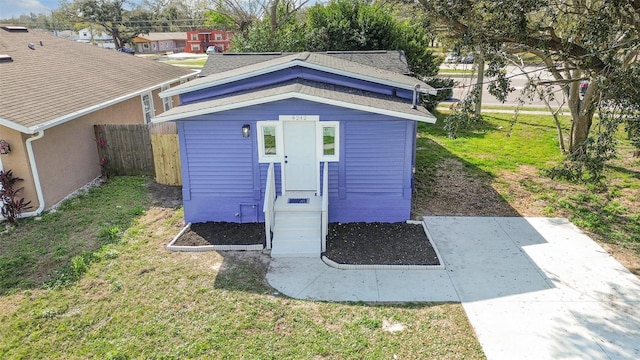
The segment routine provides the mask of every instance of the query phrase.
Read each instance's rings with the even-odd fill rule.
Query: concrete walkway
[[[640,359],[640,281],[581,231],[564,219],[528,218],[426,217],[425,222],[446,266],[446,270],[401,271],[397,270],[339,270],[328,267],[318,259],[272,259],[267,277],[268,282],[282,293],[294,298],[333,301],[395,302],[415,301],[429,302],[450,301],[461,302],[488,359]]]

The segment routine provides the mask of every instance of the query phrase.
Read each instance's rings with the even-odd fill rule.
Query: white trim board
[[[290,99],[298,99],[311,101],[324,104],[368,112],[411,120],[429,123],[435,123],[436,119],[432,114],[417,115],[396,111],[373,107],[320,97],[296,92],[289,92],[280,94],[253,99],[230,104],[207,108],[192,110],[170,115],[166,115],[162,114],[152,119],[152,123],[158,123],[168,121],[178,120],[190,117],[209,114],[272,102]]]

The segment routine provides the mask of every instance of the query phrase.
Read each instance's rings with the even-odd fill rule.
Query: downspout
[[[44,130],[40,130],[35,136],[31,137],[26,140],[26,147],[35,187],[38,201],[39,205],[37,209],[33,211],[20,214],[20,217],[25,217],[36,216],[40,214],[44,210],[45,206],[42,189],[40,181],[32,144],[33,141],[40,139],[44,136]]]
[[[412,109],[417,109],[417,94],[420,90],[420,84],[416,84],[414,85],[413,94]]]

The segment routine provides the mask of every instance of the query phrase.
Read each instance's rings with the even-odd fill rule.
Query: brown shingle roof
[[[291,98],[297,98],[376,113],[432,123],[437,119],[423,107],[418,105],[414,110],[410,101],[393,96],[374,93],[352,88],[323,83],[315,81],[302,79],[294,79],[288,81],[264,87],[256,88],[234,93],[208,100],[180,106],[172,109],[154,118],[154,122],[169,121],[259,104]]]
[[[127,99],[142,92],[193,74],[192,71],[119,52],[59,38],[47,33],[34,31],[13,33],[0,28],[0,54],[10,55],[13,61],[0,63],[0,123],[23,132],[32,133],[68,120],[92,110],[107,106],[110,102]],[[30,43],[34,44],[33,50],[28,47]]]
[[[354,78],[367,80],[376,83],[385,83],[402,88],[412,90],[416,84],[420,86],[423,92],[432,89],[429,85],[418,79],[399,73],[347,60],[324,53],[302,52],[300,53],[293,53],[285,56],[265,57],[262,62],[251,63],[241,67],[237,67],[218,73],[197,79],[166,92],[165,95],[175,95],[203,89],[224,83],[236,81],[242,78],[248,78],[298,64],[304,66],[323,69],[328,72],[332,72]]]
[[[402,74],[409,75],[410,71],[403,51],[394,50],[394,51],[379,50],[377,51],[335,51],[319,52],[319,53],[365,65]],[[208,59],[200,74],[202,77],[227,71],[233,69],[246,66],[281,57],[291,55],[292,53],[228,53],[211,54]]]

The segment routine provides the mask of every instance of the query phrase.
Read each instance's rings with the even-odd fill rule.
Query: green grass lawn
[[[477,74],[475,71],[470,68],[466,69],[460,68],[453,68],[451,69],[441,68],[438,73],[439,76],[449,76],[468,75]],[[473,65],[466,65],[470,67]]]
[[[597,186],[550,180],[542,171],[551,168],[563,158],[559,150],[556,128],[550,116],[520,114],[516,122],[511,114],[484,115],[485,122],[479,130],[462,132],[455,140],[448,138],[442,127],[444,115],[438,114],[439,120],[437,125],[419,124],[416,182],[425,188],[419,196],[429,197],[428,189],[432,181],[433,172],[428,170],[436,167],[447,158],[457,158],[464,162],[467,171],[477,177],[484,178],[510,203],[520,199],[528,199],[539,208],[525,209],[521,212],[534,211],[524,215],[567,217],[575,224],[585,230],[596,240],[630,249],[636,258],[640,256],[640,189],[640,159],[632,156],[633,148],[620,131],[619,156],[606,167],[607,181]],[[566,134],[570,125],[570,117],[560,117]],[[533,169],[533,173],[524,175],[526,169]],[[630,269],[639,274],[640,269]]]
[[[556,132],[551,119],[543,116],[527,115],[520,115],[517,121],[513,122],[511,114],[484,115],[485,122],[479,130],[462,132],[456,139],[449,138],[441,125],[443,116],[439,117],[439,122],[434,126],[426,124],[419,124],[419,131],[422,135],[418,145],[424,145],[425,139],[432,139],[448,151],[451,155],[468,162],[488,174],[495,177],[503,170],[514,170],[523,165],[530,165],[541,168],[553,163],[561,159],[561,155],[558,149]]]
[[[332,303],[294,300],[278,294],[264,283],[265,263],[257,260],[264,257],[244,252],[173,253],[164,247],[183,227],[182,209],[152,207],[145,178],[112,178],[109,183],[65,203],[58,212],[46,214],[39,220],[23,220],[21,226],[1,235],[3,280],[8,273],[10,281],[3,281],[0,296],[0,359],[136,359],[237,358],[260,359],[393,359],[395,354],[399,358],[480,359],[484,356],[461,306],[457,304],[435,304],[373,305],[361,303]],[[403,331],[391,332],[384,330],[389,323],[405,326]],[[50,276],[39,276],[46,271]]]
[[[0,358],[98,359],[267,358],[385,359],[394,358],[480,359],[484,356],[460,304],[427,304],[375,305],[359,303],[332,303],[296,300],[277,294],[263,280],[265,264],[247,253],[172,253],[164,247],[183,227],[182,209],[154,207],[145,178],[117,177],[103,185],[64,203],[57,212],[47,213],[37,219],[24,219],[18,228],[5,230],[0,236]],[[485,115],[485,122],[480,130],[462,132],[456,140],[448,139],[440,124],[419,124],[416,179],[420,197],[427,200],[436,169],[449,160],[461,161],[465,172],[484,181],[524,215],[565,216],[597,240],[630,249],[636,260],[640,253],[640,161],[630,156],[632,149],[628,142],[622,141],[621,156],[608,166],[608,182],[598,187],[549,180],[541,172],[561,159],[554,126],[550,116],[521,115],[515,123],[509,114]],[[405,329],[395,334],[384,330],[387,323],[401,323]]]
[[[0,256],[0,295],[19,290],[72,281],[75,276],[71,263],[75,257],[76,267],[81,266],[80,262],[90,262],[92,253],[102,246],[108,247],[112,243],[116,242],[121,233],[130,226],[136,216],[141,215],[148,206],[149,201],[144,179],[134,178],[116,178],[111,180],[109,185],[94,188],[66,202],[55,212],[49,212],[40,217],[21,220],[19,228],[7,230],[0,235],[0,246],[3,250]]]
[[[189,59],[171,60],[163,61],[164,63],[177,66],[195,68],[203,68],[207,60],[207,58],[199,58],[197,59]]]

